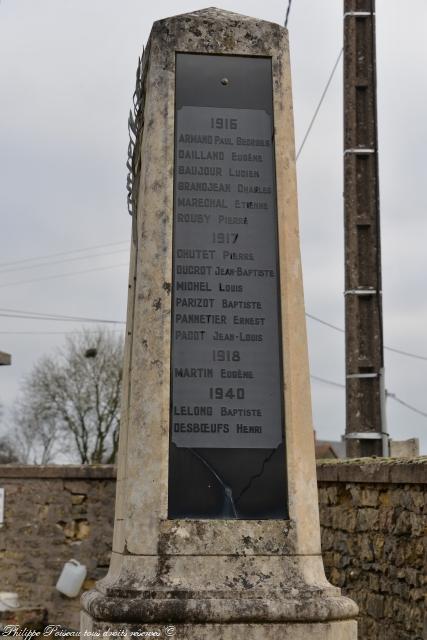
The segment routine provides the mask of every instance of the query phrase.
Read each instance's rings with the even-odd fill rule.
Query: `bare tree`
[[[65,454],[84,463],[113,463],[116,457],[120,422],[120,398],[122,374],[123,340],[112,333],[100,330],[96,332],[84,331],[67,339],[65,347],[51,357],[42,357],[25,380],[14,414],[14,419],[19,431],[22,450],[29,462],[45,464],[57,458],[58,454]]]
[[[14,446],[19,453],[20,458],[27,464],[48,464],[54,461],[58,455],[70,453],[70,441],[66,434],[61,433],[60,424],[55,413],[46,403],[46,396],[38,395],[35,382],[43,373],[43,367],[41,361],[24,381],[23,388],[12,412],[13,421],[16,427],[15,431]]]
[[[2,435],[0,438],[0,464],[18,463],[22,461],[19,455],[15,444],[11,441],[10,437],[6,435]]]
[[[15,442],[14,444],[7,434],[2,433],[0,436],[0,464],[17,463],[21,461],[21,460],[18,454],[18,450]],[[0,422],[3,416],[3,407],[0,402]]]

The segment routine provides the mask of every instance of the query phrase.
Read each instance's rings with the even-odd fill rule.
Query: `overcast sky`
[[[1,217],[0,244],[0,308],[120,320],[125,319],[130,221],[126,208],[127,117],[133,92],[136,63],[154,20],[204,7],[198,1],[88,0],[0,0],[0,195]],[[425,82],[427,5],[426,0],[409,0],[404,9],[398,0],[377,0],[378,94],[385,345],[427,356],[426,245],[427,239],[425,169],[427,91]],[[340,65],[298,164],[299,202],[306,311],[328,322],[343,327],[342,91],[342,69]],[[302,139],[342,43],[342,0],[294,0],[289,21],[297,149]],[[62,344],[65,332],[79,329],[79,324],[0,317],[0,350],[12,353],[13,367],[0,367],[0,402],[4,404],[3,430],[9,425],[8,415],[22,379],[38,358]],[[386,388],[406,402],[427,413],[426,361],[385,351]],[[344,335],[308,319],[311,374],[344,383]],[[339,439],[345,428],[345,395],[342,389],[312,380],[314,424],[320,439]],[[427,419],[388,399],[388,430],[393,439],[420,438],[422,452],[427,454]],[[221,8],[283,24],[287,1],[233,0],[216,3]],[[80,250],[74,253],[26,263],[10,264],[26,259]]]

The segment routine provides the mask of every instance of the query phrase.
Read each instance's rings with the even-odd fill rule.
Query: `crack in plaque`
[[[270,461],[277,449],[273,449],[269,455],[265,458],[262,464],[261,470],[257,473],[251,476],[251,477],[246,485],[242,490],[239,495],[236,499],[236,504],[240,501],[242,497],[250,488],[252,484],[257,478],[261,477],[264,471],[266,464]]]
[[[236,508],[232,490],[223,480],[217,472],[211,465],[203,456],[193,449],[189,448],[189,451],[197,458],[202,462],[215,478],[222,488],[224,492],[224,499],[223,510],[221,515],[225,518],[230,517],[237,519],[238,516]]]

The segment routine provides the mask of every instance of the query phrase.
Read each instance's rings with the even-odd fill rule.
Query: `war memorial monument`
[[[300,260],[291,85],[287,30],[278,25],[211,8],[155,22],[138,69],[133,113],[130,118],[129,207],[133,220],[124,375],[113,549],[109,574],[83,596],[82,633],[136,634],[140,630],[158,630],[162,636],[203,640],[356,640],[356,605],[325,579],[321,553],[305,319]]]

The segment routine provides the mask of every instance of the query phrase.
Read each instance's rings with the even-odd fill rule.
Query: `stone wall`
[[[318,463],[318,479],[323,558],[327,575],[332,583],[342,588],[344,593],[356,601],[360,608],[359,625],[359,638],[377,640],[420,640],[427,637],[424,618],[427,580],[425,543],[427,530],[427,458],[420,458],[409,461],[396,459],[339,461]]]
[[[65,562],[73,558],[86,565],[88,569],[88,576],[84,584],[84,589],[92,588],[96,580],[108,571],[113,525],[115,485],[113,468],[109,466],[90,467],[84,466],[32,467],[4,465],[0,467],[0,486],[5,488],[5,522],[0,531],[0,591],[18,591],[21,606],[32,608],[38,606],[47,608],[49,622],[77,629],[79,625],[80,597],[70,599],[56,591],[55,585]]]
[[[427,512],[427,457],[410,460],[383,460],[325,461],[318,464],[319,499],[322,529],[322,545],[326,572],[329,579],[357,602],[360,608],[359,627],[359,640],[415,640],[423,638],[424,599],[426,591],[425,541]],[[88,566],[88,577],[83,588],[89,589],[108,569],[114,510],[115,472],[112,466],[86,467],[82,466],[32,467],[0,465],[0,487],[5,487],[5,523],[0,532],[0,591],[16,590],[24,607],[47,607],[50,622],[77,629],[79,625],[79,598],[69,599],[55,590],[55,583],[65,562],[73,557]]]

